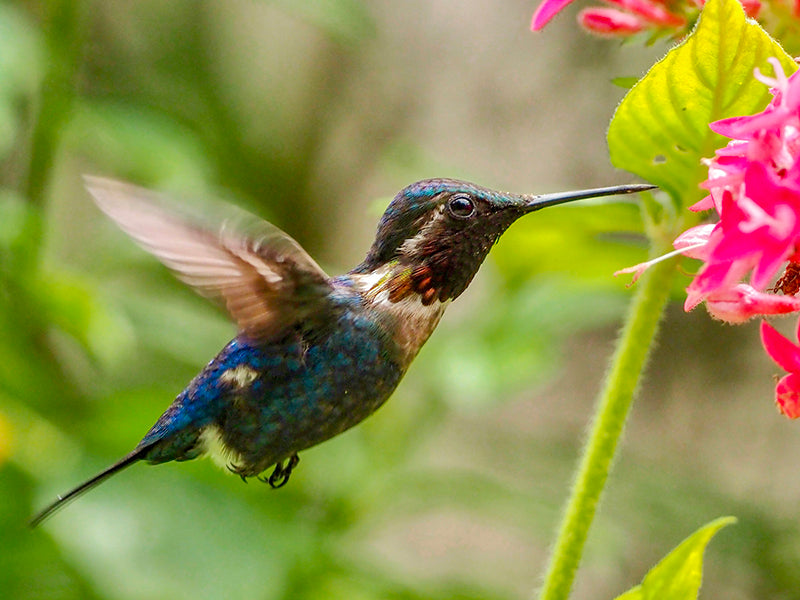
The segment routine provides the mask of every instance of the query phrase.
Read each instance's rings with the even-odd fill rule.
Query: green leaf
[[[692,534],[665,557],[646,575],[641,584],[619,596],[616,600],[656,599],[661,600],[693,600],[697,598],[702,581],[703,554],[712,537],[721,529],[735,522],[735,517],[722,517],[707,524]]]
[[[738,0],[708,0],[694,31],[683,43],[673,49],[636,84],[621,102],[610,125],[608,138],[611,160],[616,167],[625,169],[659,186],[669,194],[678,206],[688,206],[703,197],[697,184],[706,178],[707,171],[699,159],[712,156],[715,150],[725,144],[725,138],[711,131],[707,124],[723,118],[752,114],[763,109],[771,98],[768,88],[753,76],[755,67],[770,75],[773,70],[766,58],[777,57],[787,75],[798,68],[791,58],[757,23],[746,18]]]

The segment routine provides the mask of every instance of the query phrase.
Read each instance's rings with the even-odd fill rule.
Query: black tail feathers
[[[64,507],[67,503],[93,488],[115,474],[143,458],[151,446],[138,447],[121,459],[101,472],[62,496],[58,496],[57,500],[48,506],[31,519],[29,524],[32,528],[37,526],[53,514],[58,510]]]

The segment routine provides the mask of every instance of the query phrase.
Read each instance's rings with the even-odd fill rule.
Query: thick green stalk
[[[538,600],[566,600],[569,595],[593,518],[608,476],[630,407],[658,328],[676,270],[676,258],[654,265],[640,281],[606,379],[604,388],[598,400],[590,435],[586,443],[571,494]]]

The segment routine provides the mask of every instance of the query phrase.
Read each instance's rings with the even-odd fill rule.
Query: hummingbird
[[[86,176],[86,187],[101,211],[197,292],[221,303],[237,326],[237,335],[188,384],[130,453],[56,500],[31,519],[35,527],[62,506],[139,460],[151,464],[190,460],[207,454],[244,480],[255,476],[275,489],[285,485],[299,461],[299,453],[353,427],[377,410],[390,396],[449,305],[465,291],[494,244],[516,219],[543,208],[582,199],[646,191],[656,186],[635,184],[541,195],[523,195],[501,192],[454,179],[426,179],[409,185],[396,194],[380,220],[375,239],[362,263],[345,274],[330,278],[296,241],[277,227],[230,206],[220,225],[209,225],[209,220],[173,203],[164,195],[110,179]]]

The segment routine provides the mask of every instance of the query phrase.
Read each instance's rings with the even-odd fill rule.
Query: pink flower
[[[604,0],[616,8],[593,7],[582,10],[577,19],[584,28],[594,33],[605,35],[629,36],[645,29],[674,30],[677,35],[684,35],[688,21],[685,15],[669,11],[664,0]],[[573,1],[571,0],[543,0],[534,14],[531,24],[531,30],[537,31],[543,28],[555,15]],[[684,0],[684,8],[696,16],[697,6],[690,0]]]
[[[754,162],[747,165],[742,182],[733,192],[728,185],[712,189],[721,200],[718,210],[720,219],[710,234],[706,250],[707,256],[705,265],[689,287],[689,293],[703,297],[721,288],[729,287],[737,283],[745,273],[751,272],[751,284],[757,289],[763,289],[775,277],[782,266],[795,252],[796,245],[800,238],[800,188],[785,185],[779,178],[769,163]]]
[[[629,36],[646,29],[653,30],[657,33],[666,33],[677,38],[686,34],[691,23],[695,21],[705,0],[603,0],[615,8],[593,7],[582,10],[579,15],[578,20],[583,27],[591,32],[602,35]],[[531,30],[536,31],[541,29],[559,12],[573,0],[543,0],[535,12],[531,24]],[[740,0],[749,17],[756,17],[761,7],[760,0]]]
[[[750,285],[761,293],[776,278],[788,261],[797,262],[800,238],[800,78],[796,74],[789,78],[785,76],[777,59],[769,58],[775,70],[775,78],[768,78],[757,72],[756,77],[771,87],[775,98],[764,111],[755,115],[730,118],[710,124],[712,129],[733,139],[726,147],[719,150],[713,159],[708,160],[709,177],[703,184],[711,194],[692,208],[696,210],[715,209],[720,218],[710,233],[701,258],[706,262],[688,289],[687,309],[736,285],[749,274]]]
[[[684,308],[688,311],[704,301],[711,316],[736,324],[755,316],[800,311],[800,305],[794,297],[800,287],[800,237],[800,76],[785,77],[778,59],[769,58],[775,70],[775,78],[767,78],[757,71],[756,77],[771,87],[775,98],[764,111],[755,115],[731,118],[711,123],[711,129],[735,138],[708,161],[709,177],[702,185],[710,191],[709,195],[690,209],[715,211],[720,219],[716,223],[690,228],[674,241],[675,252],[619,272],[635,272],[634,280],[650,265],[677,252],[704,261],[701,269],[688,287]],[[768,289],[785,267],[792,270],[792,282],[785,276]]]
[[[792,343],[766,322],[761,323],[761,337],[765,350],[778,365],[789,373],[777,382],[776,389],[776,403],[781,413],[792,419],[800,417],[800,346]]]
[[[710,124],[713,130],[732,139],[727,146],[717,151],[714,158],[707,160],[709,178],[702,184],[710,194],[691,208],[696,211],[707,210],[719,216],[717,222],[690,228],[674,241],[675,252],[622,271],[635,273],[634,280],[651,264],[678,253],[703,261],[703,265],[688,287],[684,307],[687,311],[704,302],[709,313],[714,317],[730,323],[740,323],[756,316],[800,312],[800,233],[800,75],[785,76],[778,59],[769,58],[776,75],[770,79],[756,70],[756,77],[770,87],[774,98],[764,111],[754,115],[729,118]],[[767,353],[788,372],[776,385],[776,402],[782,413],[792,419],[800,417],[800,346],[789,341],[767,323],[761,323],[761,338]]]

